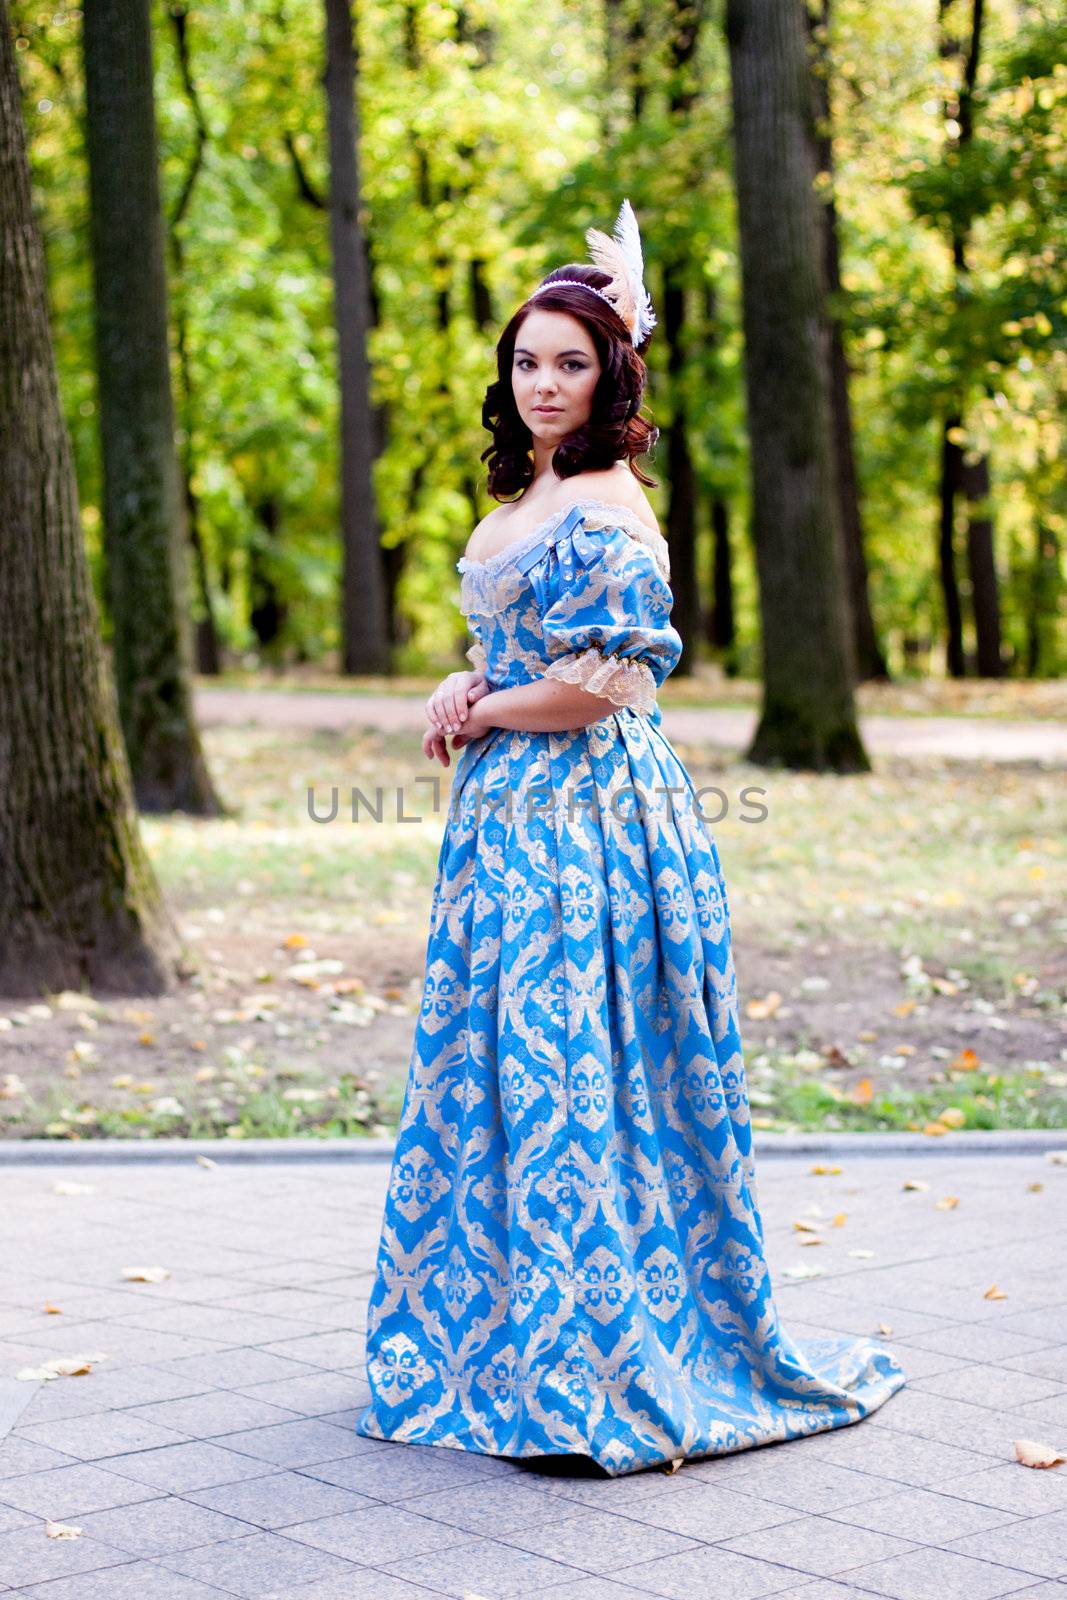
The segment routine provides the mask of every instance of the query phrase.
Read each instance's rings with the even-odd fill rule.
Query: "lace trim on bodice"
[[[519,594],[525,574],[515,569],[515,562],[542,542],[549,548],[555,544],[555,534],[576,510],[580,510],[585,529],[607,529],[619,527],[650,550],[665,581],[670,577],[669,548],[664,537],[628,507],[589,497],[553,512],[528,532],[500,551],[481,561],[463,555],[455,565],[462,576],[461,609],[464,615],[493,615],[506,608]]]

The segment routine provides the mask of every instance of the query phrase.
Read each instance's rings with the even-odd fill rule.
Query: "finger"
[[[451,697],[451,720],[454,729],[458,730],[466,719],[467,713],[466,692],[458,686]]]

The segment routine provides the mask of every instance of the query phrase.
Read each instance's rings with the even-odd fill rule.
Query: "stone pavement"
[[[861,715],[859,728],[870,755],[949,759],[967,762],[1039,762],[1051,767],[1067,765],[1067,724],[1050,720],[1018,721],[992,717]],[[425,696],[395,693],[302,691],[235,688],[198,684],[193,700],[200,725],[243,724],[340,731],[371,726],[386,731],[423,731]],[[736,752],[748,747],[756,727],[758,712],[741,708],[672,706],[665,696],[662,726],[666,737]]]
[[[198,1165],[196,1160],[0,1170],[0,1432],[0,1591],[50,1600],[204,1600],[214,1597],[381,1600],[542,1595],[557,1600],[634,1600],[638,1596],[836,1600],[847,1595],[980,1600],[1006,1595],[1067,1600],[1067,1466],[1037,1471],[1014,1462],[1016,1437],[1067,1445],[1067,1288],[1062,1247],[1067,1169],[1037,1149],[1011,1153],[928,1150],[841,1154],[839,1173],[814,1174],[809,1153],[762,1160],[758,1192],[782,1324],[797,1339],[829,1331],[883,1336],[908,1372],[909,1384],[862,1422],[808,1438],[616,1479],[439,1449],[362,1440],[351,1426],[365,1395],[362,1336],[387,1168],[383,1161]],[[87,1376],[21,1383],[13,1374],[59,1355],[105,1355]],[[168,1268],[160,1283],[125,1281],[129,1266]],[[796,1220],[820,1225],[824,1243],[803,1248]],[[45,1518],[83,1529],[79,1538],[48,1538]],[[791,1278],[790,1269],[819,1267],[818,1277]]]

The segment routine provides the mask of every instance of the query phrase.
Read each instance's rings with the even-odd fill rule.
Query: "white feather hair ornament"
[[[651,299],[643,283],[644,270],[642,246],[636,216],[628,199],[623,199],[611,238],[593,226],[586,230],[586,239],[593,265],[608,273],[612,281],[599,292],[613,301],[620,315],[631,331],[632,342],[637,347],[656,325]]]
[[[642,246],[636,216],[628,199],[624,199],[617,217],[613,235],[609,236],[593,226],[586,230],[586,239],[591,255],[591,264],[607,274],[611,281],[601,289],[580,280],[556,279],[538,286],[530,297],[549,289],[566,285],[586,288],[599,295],[613,307],[629,329],[633,346],[639,347],[657,324],[651,298],[643,283],[644,270]]]

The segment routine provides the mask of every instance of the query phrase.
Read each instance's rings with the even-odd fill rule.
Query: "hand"
[[[479,671],[458,671],[447,676],[427,702],[425,708],[431,731],[441,734],[460,731],[468,716],[468,706],[489,691],[486,673]]]
[[[452,745],[454,750],[487,733],[491,725],[483,709],[479,704],[471,702],[464,726],[464,732],[453,734]],[[436,731],[431,727],[423,734],[422,747],[427,759],[438,759],[446,768],[451,764],[445,733]],[[478,700],[483,700],[489,688],[479,686]]]

